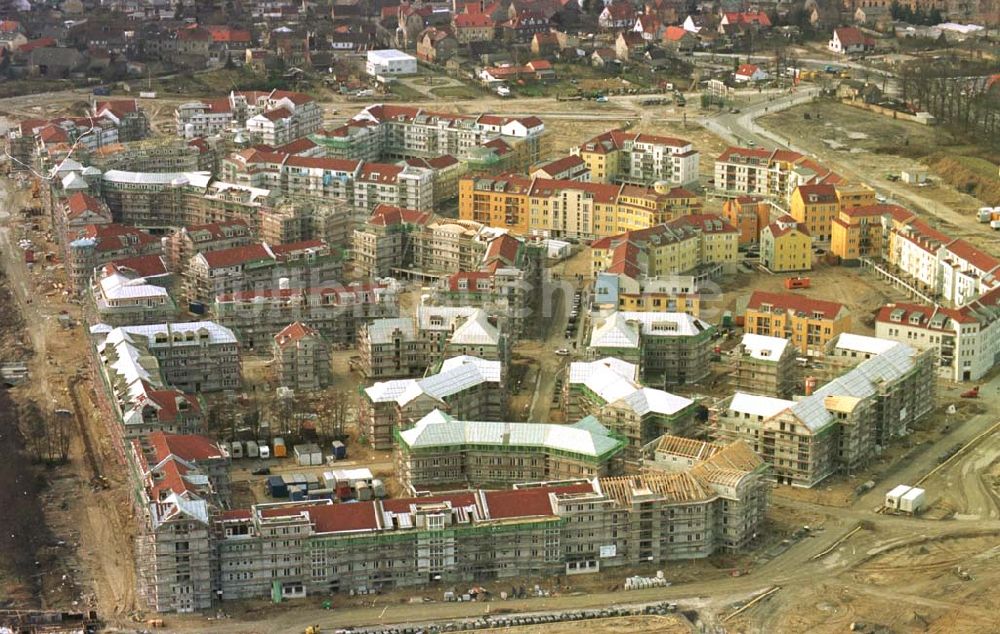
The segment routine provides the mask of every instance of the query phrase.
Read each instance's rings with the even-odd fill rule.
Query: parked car
[[[567,356],[571,353],[568,349],[564,348],[560,348],[555,351],[555,354],[559,356]]]

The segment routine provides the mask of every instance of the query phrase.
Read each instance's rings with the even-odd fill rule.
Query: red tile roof
[[[77,192],[67,198],[66,202],[67,208],[67,219],[76,217],[88,211],[104,215],[109,216],[104,205],[94,197],[82,192]]]
[[[523,517],[540,517],[556,515],[549,494],[565,494],[593,492],[593,487],[589,482],[564,486],[529,488],[513,490],[493,491],[484,492],[483,496],[491,519],[505,519]]]
[[[302,137],[279,147],[274,149],[280,153],[285,153],[293,155],[299,154],[314,149],[318,145],[307,137]]]
[[[277,121],[281,119],[286,119],[292,117],[292,112],[286,108],[280,107],[268,111],[262,114],[265,118],[271,121]]]
[[[287,326],[274,336],[276,344],[280,347],[284,347],[289,344],[295,343],[307,337],[316,337],[319,335],[318,331],[298,321]]]
[[[215,441],[207,437],[194,434],[170,434],[159,431],[149,433],[148,438],[158,462],[164,460],[171,454],[189,463],[224,458],[225,454]]]
[[[456,29],[469,28],[477,28],[490,27],[494,26],[494,22],[488,15],[481,13],[459,13],[453,17],[453,24]]]
[[[114,223],[100,225],[90,224],[83,228],[80,233],[80,237],[96,239],[98,243],[96,249],[100,252],[112,251],[129,247],[145,247],[160,242],[159,238],[151,235],[137,228]]]
[[[385,226],[403,223],[410,224],[425,224],[432,218],[430,213],[384,204],[379,204],[374,209],[367,223],[377,226]]]
[[[150,254],[145,255],[116,259],[108,264],[118,270],[125,270],[134,272],[137,276],[147,278],[153,278],[168,275],[169,272],[162,256]]]
[[[811,185],[800,185],[797,189],[802,199],[806,204],[815,203],[821,203],[825,204],[837,202],[838,198],[836,189],[833,185],[825,184],[813,184]]]
[[[785,311],[804,312],[808,314],[815,312],[821,313],[823,318],[834,319],[845,307],[839,303],[809,298],[801,295],[760,291],[753,291],[747,309],[758,311],[763,304],[769,304],[774,309]]]
[[[860,29],[853,27],[841,27],[834,30],[836,37],[844,47],[855,46],[865,46],[870,47],[875,45],[874,39],[864,34]]]
[[[350,532],[361,531],[371,531],[379,529],[379,519],[377,515],[377,508],[375,502],[355,502],[307,507],[308,514],[314,524],[314,530],[318,533]]]
[[[236,29],[227,25],[206,25],[204,28],[210,32],[214,42],[225,43],[233,42],[248,43],[251,41],[251,34],[248,30]]]
[[[465,279],[468,283],[466,291],[473,293],[476,289],[475,281],[483,279],[493,279],[493,273],[486,271],[461,271],[453,274],[447,278],[449,290],[453,292],[460,292],[459,283]]]
[[[504,234],[490,241],[483,260],[487,263],[495,259],[501,259],[506,265],[514,264],[521,246],[521,242],[516,238],[508,234]]]
[[[210,268],[218,268],[234,266],[253,261],[274,259],[273,254],[262,244],[254,244],[213,251],[202,252],[201,255],[205,260]]]
[[[964,240],[957,239],[948,246],[948,251],[967,262],[972,266],[986,273],[994,271],[1000,267],[1000,260],[980,250]]]

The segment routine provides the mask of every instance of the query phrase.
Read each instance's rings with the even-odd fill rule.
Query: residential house
[[[745,333],[739,344],[730,351],[730,383],[737,391],[781,398],[791,398],[800,391],[799,375],[797,361],[798,352],[791,342],[782,337],[774,337]]]
[[[431,27],[422,32],[417,38],[416,54],[418,59],[431,63],[442,64],[455,55],[459,43],[455,37],[447,30],[443,28]]]
[[[849,310],[840,303],[815,299],[792,293],[774,293],[755,290],[751,295],[745,312],[744,330],[748,333],[789,339],[802,354],[812,356],[823,354],[829,341],[838,335],[849,330],[851,326],[851,316]]]
[[[739,83],[754,83],[767,80],[769,77],[766,71],[753,64],[741,64],[734,73],[734,80]]]
[[[494,22],[486,13],[478,12],[455,13],[452,22],[454,36],[459,44],[466,44],[470,42],[485,41],[492,41],[496,35],[496,27]]]
[[[855,27],[839,27],[834,29],[832,37],[829,42],[828,47],[832,52],[844,55],[866,54],[875,50],[875,40]]]
[[[698,49],[699,41],[696,35],[690,31],[680,26],[667,26],[664,30],[661,43],[664,48],[675,53],[686,53]]]
[[[628,0],[615,0],[609,3],[606,3],[598,18],[598,24],[602,29],[609,30],[617,30],[628,29],[634,26],[637,17],[635,6]]]
[[[643,39],[642,34],[629,31],[624,31],[619,33],[615,41],[615,48],[617,59],[623,62],[627,62],[631,59],[640,55],[645,49],[648,43]]]
[[[273,354],[274,368],[280,385],[299,391],[314,391],[328,386],[331,380],[330,367],[330,350],[326,341],[317,330],[300,322],[296,321],[283,329],[274,336],[273,345]]]
[[[722,216],[739,231],[739,245],[742,246],[759,242],[761,230],[770,223],[771,204],[759,196],[738,196],[726,200],[723,205]]]
[[[825,241],[830,240],[832,232],[832,224],[840,210],[840,202],[837,190],[832,184],[812,184],[810,185],[801,185],[793,191],[790,202],[790,214],[794,220],[802,224],[803,228],[815,239],[819,241]]]
[[[763,266],[773,273],[793,272],[810,270],[812,265],[812,239],[803,224],[786,214],[764,227],[760,235],[760,261]]]

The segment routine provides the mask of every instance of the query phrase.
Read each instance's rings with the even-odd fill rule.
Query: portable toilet
[[[346,446],[343,442],[339,441],[333,441],[331,444],[332,453],[336,458],[338,460],[347,459],[347,451]]]
[[[244,453],[243,444],[239,441],[233,441],[230,446],[230,455],[232,459],[240,459],[244,457]]]
[[[374,479],[372,482],[372,491],[373,497],[378,498],[382,498],[386,497],[386,493],[384,484],[382,480],[378,479]]]
[[[260,459],[270,459],[271,455],[270,449],[266,442],[260,440],[258,443],[259,453]]]
[[[901,484],[896,486],[885,495],[885,508],[893,510],[899,510],[902,497],[912,488],[910,486]]]
[[[284,439],[280,437],[276,437],[273,441],[273,453],[275,458],[283,458],[287,456],[287,450]]]
[[[255,441],[250,440],[246,442],[246,456],[249,458],[259,458],[259,447]]]
[[[915,514],[919,512],[923,506],[925,495],[925,490],[917,487],[913,487],[900,498],[900,503],[899,510],[911,514]]]

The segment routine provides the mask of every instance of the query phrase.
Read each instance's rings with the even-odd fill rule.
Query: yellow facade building
[[[832,185],[824,184],[801,185],[793,191],[790,201],[790,215],[797,221],[802,224],[813,238],[820,241],[824,241],[830,239],[832,223],[839,213],[840,206],[836,188]]]
[[[692,214],[654,227],[603,238],[591,243],[591,269],[594,276],[602,272],[620,273],[634,278],[640,275],[651,277],[690,274],[696,278],[705,279],[734,271],[738,257],[739,231],[721,216],[707,214]]]
[[[827,343],[841,333],[849,330],[851,326],[851,315],[847,308],[839,303],[813,299],[797,294],[754,291],[749,300],[744,319],[744,331],[748,333],[788,339],[804,354],[815,355],[823,354]]]
[[[887,204],[876,204],[841,210],[832,224],[831,241],[831,253],[839,257],[842,262],[854,262],[863,257],[881,257],[882,252],[894,253],[884,248],[889,231],[909,222],[913,217],[912,213],[900,206]]]
[[[651,188],[633,185],[619,185],[503,175],[498,177],[479,176],[462,178],[459,183],[459,217],[500,228],[522,235],[542,235],[550,237],[592,240],[659,225],[700,209],[700,201],[694,194],[681,188]]]
[[[812,268],[812,240],[805,228],[793,218],[786,215],[769,224],[761,231],[760,242],[760,262],[769,270],[776,273],[784,272],[807,271]]]

